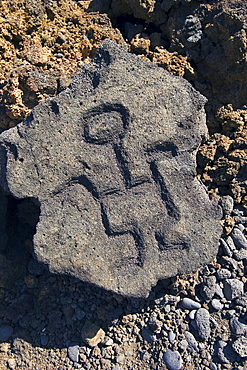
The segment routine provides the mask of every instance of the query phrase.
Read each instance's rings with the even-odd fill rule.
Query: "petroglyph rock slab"
[[[216,253],[220,232],[218,207],[212,205],[203,187],[196,178],[196,153],[201,140],[206,134],[204,106],[206,100],[183,79],[171,75],[164,70],[127,53],[125,49],[106,39],[101,45],[93,62],[86,65],[74,79],[70,87],[56,97],[39,104],[21,124],[3,133],[0,137],[1,142],[0,159],[1,167],[0,182],[5,191],[20,199],[30,197],[40,205],[40,217],[34,239],[34,250],[38,259],[48,264],[51,271],[69,274],[124,295],[140,297],[145,297],[157,280],[194,270],[214,257]]]

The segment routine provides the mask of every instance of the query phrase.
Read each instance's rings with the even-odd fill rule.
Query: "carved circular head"
[[[122,133],[123,129],[123,124],[121,115],[115,111],[110,112],[106,112],[95,115],[90,118],[85,126],[85,137],[88,142],[97,143],[99,144],[104,143],[111,141],[113,137],[118,137]]]
[[[112,142],[118,140],[121,135],[123,135],[124,131],[128,124],[128,117],[129,115],[127,111],[123,106],[119,104],[104,104],[97,107],[84,114],[84,134],[86,141],[96,144],[104,144],[108,142]]]

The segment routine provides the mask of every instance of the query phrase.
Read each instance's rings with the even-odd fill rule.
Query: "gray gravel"
[[[225,279],[224,283],[224,294],[226,298],[226,299],[230,301],[242,296],[244,292],[244,286],[243,282],[238,279]]]
[[[217,260],[201,268],[193,277],[181,276],[174,280],[161,281],[154,289],[147,300],[126,299],[84,284],[70,278],[53,276],[47,270],[35,269],[42,275],[38,275],[31,268],[28,277],[18,280],[12,293],[7,294],[4,301],[5,315],[0,320],[0,341],[8,341],[11,346],[11,354],[6,361],[7,367],[28,368],[22,359],[28,356],[24,339],[29,336],[32,345],[42,349],[42,353],[47,351],[49,360],[57,364],[61,360],[60,368],[88,370],[100,369],[105,370],[127,370],[131,369],[146,370],[176,369],[215,370],[245,370],[244,365],[247,355],[247,324],[246,259],[238,256],[246,251],[235,244],[230,236],[223,237],[233,253],[230,258],[225,248],[220,247]],[[83,341],[81,334],[85,322],[90,322],[98,328],[92,335],[99,335],[101,327],[106,334],[100,338],[99,343],[93,347]],[[90,343],[96,343],[94,337]]]

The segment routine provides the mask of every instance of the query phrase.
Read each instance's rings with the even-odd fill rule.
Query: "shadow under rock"
[[[13,336],[9,339],[21,338],[35,346],[50,348],[63,348],[74,342],[83,345],[80,331],[87,320],[97,324],[106,331],[110,326],[118,324],[124,315],[140,312],[154,305],[154,299],[167,294],[166,288],[169,284],[169,280],[158,283],[152,290],[148,299],[126,298],[84,282],[69,276],[52,274],[44,264],[40,263],[32,257],[33,247],[32,240],[35,233],[40,211],[38,205],[29,199],[18,200],[8,195],[7,217],[6,215],[8,242],[4,252],[5,258],[5,268],[0,280],[0,296],[1,300],[0,313],[0,325],[10,325],[13,329]]]

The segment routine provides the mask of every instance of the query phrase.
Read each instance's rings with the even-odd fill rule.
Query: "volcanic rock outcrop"
[[[21,124],[2,133],[0,137],[0,183],[5,192],[19,199],[32,198],[40,207],[40,216],[34,239],[34,252],[38,260],[48,264],[52,272],[70,274],[83,280],[127,296],[145,297],[157,280],[196,270],[201,265],[211,260],[216,254],[221,227],[218,220],[220,216],[217,206],[211,203],[204,188],[196,177],[196,153],[201,141],[207,134],[204,109],[205,99],[182,78],[173,76],[151,63],[141,60],[110,40],[106,40],[101,44],[93,61],[82,68],[68,88],[57,96],[40,103]]]

